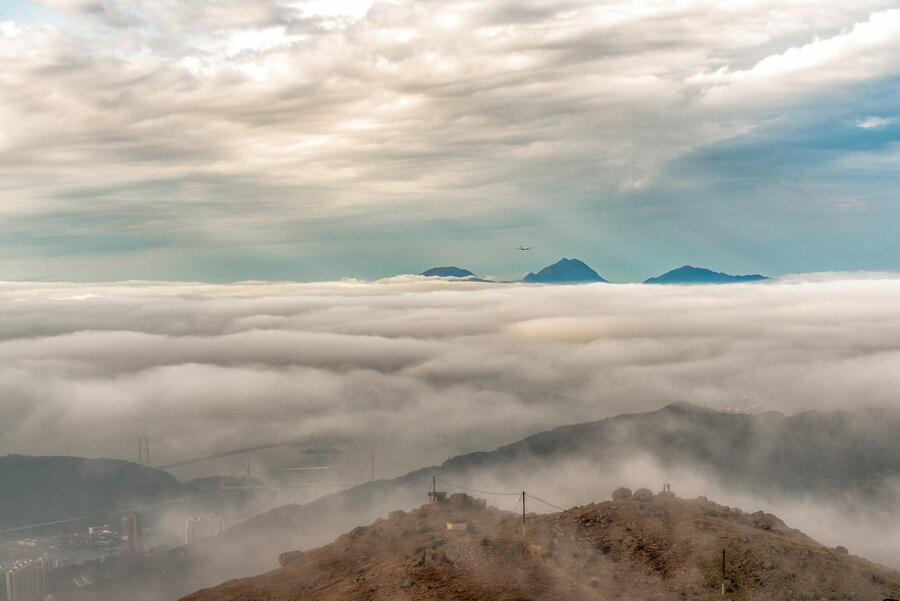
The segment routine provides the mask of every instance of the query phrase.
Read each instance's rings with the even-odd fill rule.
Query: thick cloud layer
[[[441,282],[412,276],[371,283],[353,281],[319,284],[150,284],[66,285],[2,284],[0,300],[0,453],[63,454],[122,457],[138,435],[154,438],[154,464],[188,458],[198,453],[297,438],[376,448],[414,465],[462,451],[492,447],[553,426],[654,409],[680,399],[716,408],[794,410],[896,405],[900,376],[895,368],[900,351],[900,279],[887,275],[867,277],[820,276],[746,285],[681,287],[634,285],[529,286]],[[408,450],[425,442],[438,449],[432,458]]]

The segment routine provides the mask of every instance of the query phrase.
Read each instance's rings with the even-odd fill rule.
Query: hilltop
[[[537,273],[529,273],[523,278],[522,282],[533,283],[570,283],[593,282],[608,282],[605,279],[583,262],[577,259],[572,259],[564,258],[556,263],[542,269]]]
[[[310,551],[281,554],[282,568],[254,577],[235,580],[186,596],[183,601],[308,601],[423,599],[430,600],[460,599],[465,601],[580,599],[721,599],[722,554],[725,550],[725,588],[728,600],[823,599],[879,599],[900,594],[900,574],[848,554],[845,548],[826,548],[773,515],[760,512],[748,513],[703,499],[681,500],[673,494],[619,489],[612,500],[550,514],[526,516],[526,535],[522,535],[522,515],[490,507],[464,494],[453,494],[447,502],[423,506],[411,512],[395,511],[367,526],[357,527],[330,544]]]
[[[433,267],[422,272],[417,275],[428,277],[454,278],[463,279],[470,281],[477,281],[481,282],[485,281],[469,270],[453,266],[447,266],[445,267]]]
[[[747,275],[732,275],[707,269],[686,265],[654,277],[648,278],[642,283],[649,284],[715,284],[749,282],[760,281],[769,279],[768,277],[757,274]]]

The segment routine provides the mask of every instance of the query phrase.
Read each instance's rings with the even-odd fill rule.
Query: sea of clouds
[[[204,450],[219,450],[283,440],[349,441],[390,450],[393,442],[436,441],[445,454],[490,448],[554,426],[655,409],[680,399],[717,409],[794,411],[898,404],[900,341],[900,279],[894,276],[825,274],[754,284],[715,286],[658,286],[635,284],[556,286],[462,283],[407,276],[374,282],[194,284],[189,283],[45,284],[5,283],[0,290],[0,453],[63,454],[122,457],[138,435],[156,440],[154,464],[191,457]]]

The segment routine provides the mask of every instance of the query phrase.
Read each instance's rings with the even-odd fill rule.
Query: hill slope
[[[488,453],[472,453],[451,459],[442,466],[442,470],[460,473],[518,465],[520,470],[532,468],[534,463],[577,458],[609,465],[640,454],[651,456],[665,467],[687,466],[710,474],[721,484],[738,489],[776,494],[835,495],[848,491],[856,495],[879,495],[885,480],[900,478],[900,454],[896,454],[895,434],[900,426],[900,412],[871,409],[829,412],[807,411],[790,417],[776,412],[748,414],[718,412],[680,401],[654,412],[622,415],[598,421],[561,427],[540,433]]]
[[[441,466],[419,470],[398,478],[368,483],[324,497],[307,505],[288,505],[258,516],[232,528],[218,538],[171,552],[140,571],[145,600],[167,600],[228,578],[251,575],[272,568],[278,553],[294,549],[308,549],[328,542],[351,527],[369,522],[395,508],[412,508],[422,503],[432,475],[468,486],[487,481],[501,489],[554,491],[554,503],[575,503],[596,497],[599,490],[631,478],[633,461],[639,460],[638,468],[650,461],[660,464],[677,487],[679,469],[696,479],[700,475],[713,487],[764,500],[761,506],[779,506],[785,500],[797,500],[804,508],[823,503],[847,514],[841,518],[841,532],[854,531],[853,520],[865,515],[874,525],[884,519],[884,535],[896,516],[894,509],[887,515],[876,513],[899,503],[893,483],[900,479],[900,457],[896,452],[896,432],[900,430],[900,413],[877,410],[803,413],[789,417],[778,413],[744,414],[721,413],[686,403],[677,403],[654,412],[622,415],[594,422],[562,427],[535,435],[490,452],[471,453],[451,459]],[[871,557],[890,563],[895,547],[879,547],[888,551]],[[122,599],[112,587],[107,598],[96,591],[91,599]],[[862,537],[849,546],[867,548]],[[150,596],[152,587],[163,587],[158,597]],[[693,495],[710,488],[694,488]]]
[[[427,505],[407,514],[399,510],[367,527],[358,527],[331,544],[307,553],[282,554],[283,568],[255,577],[231,581],[186,597],[183,601],[301,601],[425,599],[458,599],[466,601],[580,599],[721,599],[722,584],[722,553],[724,549],[725,592],[731,600],[817,599],[879,599],[900,593],[900,574],[819,544],[772,515],[761,512],[750,514],[701,499],[683,500],[671,495],[650,497],[647,489],[643,495],[575,508],[567,512],[528,516],[523,536],[521,515],[482,506],[475,500],[460,493],[443,504]],[[464,530],[447,531],[448,522],[466,522]]]
[[[191,497],[199,498],[194,504],[200,510],[222,509],[241,503],[242,495],[238,492],[220,489],[221,484],[235,486],[233,479],[218,477],[182,482],[168,472],[129,461],[109,459],[91,459],[78,457],[6,455],[0,458],[0,530],[85,516],[101,516],[109,512]]]
[[[127,461],[106,459],[88,459],[76,457],[37,457],[17,455],[8,455],[0,458],[0,529],[67,518],[125,508],[139,504],[148,504],[179,496],[183,490],[182,484],[169,473]]]
[[[563,489],[576,496],[627,472],[632,459],[656,461],[672,475],[682,470],[701,475],[718,488],[752,496],[770,503],[792,499],[823,499],[832,506],[850,511],[897,506],[895,482],[900,478],[900,458],[895,450],[895,432],[900,430],[900,413],[875,410],[850,412],[808,412],[789,417],[778,413],[746,414],[721,413],[685,403],[677,403],[654,412],[623,415],[589,423],[566,426],[538,434],[490,452],[478,452],[452,458],[439,467],[423,469],[395,479],[372,482],[330,495],[304,506],[284,506],[229,529],[224,538],[246,549],[248,557],[263,558],[264,549],[273,547],[283,551],[300,544],[303,548],[327,542],[348,524],[359,525],[397,507],[408,508],[420,504],[431,475],[465,485],[487,481],[500,488],[516,490],[528,485],[542,490]],[[577,475],[571,474],[571,465],[577,465]]]

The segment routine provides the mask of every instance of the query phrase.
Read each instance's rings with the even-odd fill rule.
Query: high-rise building
[[[143,553],[142,530],[140,518],[140,514],[136,512],[129,512],[124,515],[122,519],[122,532],[127,539],[127,555],[137,555]]]
[[[10,567],[4,569],[0,568],[0,601],[40,601],[47,591],[49,578],[50,564],[49,557],[45,554],[34,560],[18,561]]]
[[[222,522],[211,517],[204,516],[202,517],[190,517],[185,519],[184,542],[188,544],[216,536],[222,531]]]

